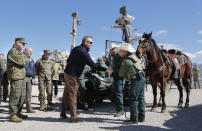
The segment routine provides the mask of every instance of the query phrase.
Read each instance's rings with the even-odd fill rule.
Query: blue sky
[[[136,18],[132,25],[138,29],[137,33],[149,32],[153,31],[153,37],[159,45],[163,45],[167,48],[178,48],[185,52],[189,55],[193,62],[202,63],[202,1],[200,0],[138,0],[140,1],[134,0],[0,0],[0,53],[4,53],[5,55],[12,46],[14,42],[15,37],[25,37],[28,43],[27,47],[33,48],[33,55],[35,60],[41,57],[41,52],[45,49],[56,50],[54,49],[63,50],[70,50],[72,40],[70,36],[72,25],[72,20],[71,13],[76,11],[79,12],[78,18],[82,19],[83,23],[78,27],[77,38],[77,45],[79,45],[83,36],[88,35],[94,36],[94,45],[90,53],[92,57],[98,57],[103,55],[105,47],[105,40],[113,40],[120,41],[122,35],[120,31],[111,28],[112,25],[115,25],[115,20],[120,16],[119,12],[119,8],[125,5],[127,6],[128,13]],[[134,46],[138,45],[136,42]]]

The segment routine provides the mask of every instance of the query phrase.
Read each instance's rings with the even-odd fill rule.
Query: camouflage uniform
[[[1,57],[0,55],[0,105],[1,103],[2,97],[2,93],[3,90],[3,92],[4,96],[3,94],[4,98],[5,96],[4,91],[5,93],[5,88],[2,90],[2,85],[4,86],[3,87],[6,87],[4,85],[5,85],[4,82],[5,84],[4,79],[6,78],[4,78],[6,74],[6,67],[5,60],[2,58]],[[5,101],[5,98],[4,99]]]
[[[39,80],[38,84],[39,94],[38,98],[40,102],[40,110],[44,111],[45,99],[45,91],[46,89],[47,97],[47,108],[51,108],[50,107],[52,99],[52,80],[51,76],[52,78],[53,65],[53,61],[49,59],[48,60],[44,60],[44,58],[42,58],[38,60],[35,65],[36,71],[36,75],[38,75],[38,82]]]
[[[7,70],[8,78],[10,82],[11,86],[10,98],[9,105],[9,112],[11,116],[11,122],[13,117],[14,116],[16,115],[20,117],[18,114],[22,111],[23,105],[25,102],[25,97],[26,99],[25,93],[26,95],[25,80],[25,74],[26,76],[25,67],[27,63],[28,65],[29,60],[22,52],[18,47],[17,45],[14,45],[12,49],[10,50],[9,51],[7,57]],[[21,120],[17,119],[20,121],[14,121],[16,122],[20,122]],[[16,37],[16,41],[18,40]]]
[[[196,89],[196,83],[198,83],[198,87],[200,88],[200,71],[198,67],[196,66],[198,65],[195,65],[192,71],[193,73],[193,77],[195,89]]]
[[[122,77],[126,78],[126,79],[130,80],[130,113],[131,113],[130,117],[130,121],[134,123],[141,122],[145,120],[145,105],[144,90],[145,80],[146,80],[142,71],[141,72],[142,74],[140,75],[138,68],[139,67],[141,66],[140,63],[136,63],[138,59],[136,55],[134,54],[129,54],[125,56],[124,55],[123,60],[119,71],[119,75]]]
[[[55,63],[53,67],[54,71],[53,76],[53,85],[55,86],[54,91],[54,95],[57,96],[58,92],[58,88],[59,78],[59,74],[63,72],[62,69],[61,65],[59,63]]]

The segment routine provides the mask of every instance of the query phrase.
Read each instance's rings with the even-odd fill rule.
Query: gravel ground
[[[59,86],[59,97],[53,99],[54,104],[54,111],[46,112],[39,111],[39,103],[37,98],[38,92],[37,86],[33,86],[33,92],[32,103],[33,107],[37,112],[33,114],[25,113],[30,117],[21,123],[15,123],[9,122],[8,107],[8,103],[3,102],[0,106],[0,131],[62,131],[69,131],[67,130],[76,131],[100,131],[105,130],[126,131],[130,131],[134,130],[139,131],[162,131],[166,130],[187,131],[197,131],[202,130],[202,100],[200,96],[202,96],[202,89],[192,89],[190,97],[190,108],[186,109],[185,108],[179,109],[175,106],[178,104],[178,90],[174,85],[166,97],[167,110],[166,113],[160,113],[160,106],[156,112],[150,112],[151,104],[153,99],[151,87],[149,86],[147,91],[145,91],[145,95],[148,106],[146,109],[146,121],[137,125],[127,125],[123,124],[123,120],[127,120],[124,115],[119,118],[115,118],[111,112],[114,109],[113,104],[107,101],[100,105],[96,105],[96,108],[88,111],[78,110],[79,116],[86,121],[83,123],[75,123],[77,124],[68,123],[68,118],[67,120],[63,120],[59,118],[61,102],[61,98],[63,90],[63,86]],[[129,109],[127,106],[127,115],[129,118]],[[186,97],[186,93],[184,91],[184,102]],[[26,112],[25,108],[23,111]]]

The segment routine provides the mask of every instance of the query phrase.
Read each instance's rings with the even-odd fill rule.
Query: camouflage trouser
[[[12,81],[10,82],[11,86],[10,96],[9,105],[9,111],[10,115],[12,115],[18,113],[22,111],[23,105],[25,102],[25,97],[26,91],[25,84],[25,80],[15,80],[17,81]]]
[[[39,78],[39,82],[38,86],[39,92],[39,96],[38,97],[39,101],[44,101],[45,99],[45,91],[46,89],[47,97],[47,101],[50,102],[51,102],[52,98],[52,80],[43,79]]]
[[[194,80],[194,86],[196,90],[196,86],[198,83],[198,87],[200,90],[200,80],[198,79],[196,80]]]

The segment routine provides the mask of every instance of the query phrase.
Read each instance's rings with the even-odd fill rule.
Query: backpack
[[[139,71],[137,72],[142,71],[145,69],[145,66],[142,60],[137,57],[136,54],[133,54],[128,57],[130,59],[134,62],[134,68],[138,70]]]

